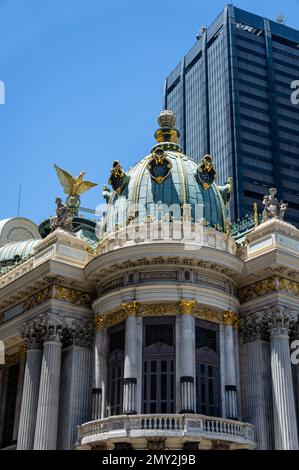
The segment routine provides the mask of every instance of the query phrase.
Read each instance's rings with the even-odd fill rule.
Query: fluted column
[[[255,427],[255,437],[258,450],[272,450],[274,445],[273,438],[274,430],[273,421],[272,398],[271,367],[269,336],[264,323],[258,316],[253,315],[242,321],[243,350],[244,354],[244,387],[245,391],[244,412],[244,420],[252,423]]]
[[[47,316],[43,321],[42,328],[44,336],[42,364],[38,403],[37,416],[34,444],[34,449],[39,450],[55,450],[57,445],[57,432],[58,422],[59,400],[60,375],[61,363],[61,340],[62,324],[60,319],[54,316]]]
[[[93,383],[92,394],[92,420],[97,420],[102,418],[102,399],[103,395],[102,390],[102,377],[103,371],[102,364],[103,356],[102,358],[103,337],[104,333],[101,322],[97,320],[101,318],[98,317],[95,322],[94,349],[93,347],[94,355]]]
[[[234,328],[238,328],[238,316],[233,312],[229,311],[224,313],[223,317],[224,323],[224,330],[225,352],[225,391],[226,413],[226,417],[230,419],[238,419],[237,394],[236,364],[235,363],[234,338]]]
[[[266,318],[270,331],[271,355],[271,370],[272,376],[273,398],[274,424],[275,446],[275,450],[293,450],[298,449],[298,438],[295,406],[290,354],[289,339],[289,332],[292,320],[289,309],[282,307],[275,307],[268,310]]]
[[[141,353],[137,351],[137,339],[136,335],[137,329],[137,321],[136,317],[138,309],[138,306],[137,302],[130,302],[122,305],[123,309],[127,312],[128,316],[126,322],[125,345],[124,375],[123,405],[123,413],[130,414],[135,414],[136,412],[137,364],[137,355]]]
[[[91,323],[75,320],[67,327],[68,335],[67,341],[71,341],[71,348],[70,352],[71,360],[71,368],[68,375],[69,379],[67,386],[67,391],[68,399],[63,411],[63,422],[61,423],[62,429],[60,435],[62,435],[62,443],[58,442],[63,449],[73,449],[77,436],[77,426],[82,424],[90,419],[89,415],[90,379],[90,367],[91,351],[90,347],[92,332]]]
[[[181,322],[180,363],[181,405],[181,413],[195,413],[195,389],[194,385],[195,379],[194,375],[195,357],[195,323],[194,318],[192,315],[193,309],[196,305],[196,301],[190,300],[183,300],[179,303],[181,314]]]
[[[22,394],[24,381],[24,377],[26,361],[26,345],[22,345],[22,346],[19,350],[20,365],[19,366],[19,373],[17,389],[17,394],[14,421],[13,440],[17,442],[19,424],[21,407],[22,398]]]
[[[27,350],[25,370],[20,415],[17,443],[17,450],[32,450],[34,443],[34,437],[36,421],[38,400],[40,379],[42,354],[39,331],[36,322],[31,322],[24,327],[23,336],[27,344]]]

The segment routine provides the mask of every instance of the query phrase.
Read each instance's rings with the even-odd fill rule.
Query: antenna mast
[[[21,197],[21,193],[22,187],[20,184],[19,188],[19,192],[18,203],[17,215],[19,218],[20,211]]]

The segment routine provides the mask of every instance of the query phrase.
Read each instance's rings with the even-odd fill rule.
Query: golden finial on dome
[[[155,133],[155,137],[158,143],[172,143],[177,144],[179,139],[180,135],[179,131],[175,127],[176,121],[176,117],[174,113],[170,110],[163,110],[159,115],[158,119],[158,123],[160,127]]]

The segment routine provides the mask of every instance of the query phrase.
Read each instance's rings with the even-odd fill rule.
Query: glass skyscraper
[[[253,202],[259,202],[261,208],[263,195],[267,193],[267,188],[275,186],[278,190],[278,197],[289,204],[286,219],[299,227],[299,104],[292,103],[292,83],[299,79],[299,32],[281,23],[269,20],[228,5],[209,28],[203,28],[196,43],[168,77],[165,83],[164,96],[164,108],[173,110],[177,116],[177,126],[181,133],[180,143],[186,153],[199,161],[206,152],[212,154],[220,182],[225,182],[230,175],[234,178],[234,194],[231,210],[232,220],[242,218],[253,211]]]

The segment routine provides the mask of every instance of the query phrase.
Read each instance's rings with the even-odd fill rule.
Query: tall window
[[[143,340],[143,413],[173,413],[175,408],[175,338],[174,319],[161,318],[155,319],[144,319]]]
[[[108,332],[109,344],[107,365],[108,367],[108,374],[107,409],[107,415],[109,416],[122,414],[123,386],[124,364],[125,336],[125,328],[124,323],[115,327],[110,328]]]
[[[220,416],[221,411],[220,402],[220,366],[219,343],[219,330],[218,325],[196,319],[196,413],[212,416]]]
[[[17,391],[19,372],[19,364],[16,364],[9,367],[5,406],[4,423],[3,429],[2,448],[13,444],[13,438],[14,424],[16,404],[17,395]]]

